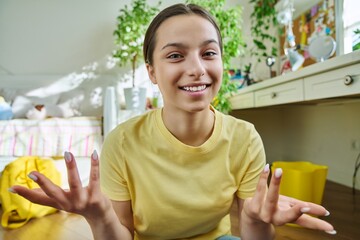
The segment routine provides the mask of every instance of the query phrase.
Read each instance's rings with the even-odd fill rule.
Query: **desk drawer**
[[[255,106],[254,101],[254,93],[252,92],[248,93],[242,94],[232,96],[230,99],[229,99],[233,110],[238,109],[252,108]]]
[[[257,107],[273,105],[288,103],[302,101],[304,100],[303,89],[303,79],[290,82],[260,90],[255,92],[255,106]]]
[[[334,70],[305,78],[304,80],[305,96],[305,100],[310,100],[326,98],[343,96],[348,95],[360,94],[360,64],[356,64],[349,66],[345,67]]]

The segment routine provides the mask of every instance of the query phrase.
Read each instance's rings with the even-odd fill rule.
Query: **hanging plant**
[[[277,37],[273,35],[273,27],[277,27],[279,25],[277,19],[277,13],[275,7],[277,0],[250,0],[250,3],[253,7],[253,11],[250,17],[251,21],[251,34],[253,38],[254,47],[250,51],[251,56],[256,56],[258,62],[263,61],[265,57],[271,56],[278,57]],[[269,49],[266,44],[267,41],[270,41],[272,46]]]

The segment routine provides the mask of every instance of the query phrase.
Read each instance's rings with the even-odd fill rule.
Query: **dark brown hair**
[[[165,20],[174,16],[181,15],[188,15],[193,14],[198,15],[208,20],[216,29],[219,41],[219,45],[222,53],[222,39],[220,31],[218,26],[214,18],[208,11],[201,7],[197,5],[193,4],[183,4],[175,4],[164,9],[153,19],[148,28],[145,35],[143,47],[143,53],[145,62],[151,65],[153,61],[153,54],[155,46],[156,40],[156,32],[159,27]]]

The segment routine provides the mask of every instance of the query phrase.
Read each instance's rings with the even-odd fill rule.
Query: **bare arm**
[[[91,228],[95,239],[99,240],[106,239],[123,240],[132,239],[132,232],[127,227],[128,218],[121,223],[115,211],[120,211],[129,206],[127,202],[119,203],[113,208],[112,202],[101,193],[99,179],[99,165],[98,156],[95,151],[91,157],[90,181],[87,187],[82,187],[74,156],[70,153],[65,153],[65,158],[68,174],[69,190],[64,190],[50,181],[50,180],[38,172],[33,172],[29,174],[30,178],[39,184],[41,189],[35,189],[31,190],[20,186],[12,186],[11,191],[18,194],[35,203],[52,207],[69,212],[79,214],[85,217]]]
[[[314,203],[306,202],[280,195],[279,194],[279,190],[282,173],[282,169],[277,169],[271,179],[269,189],[267,185],[267,181],[269,174],[269,166],[267,165],[261,174],[255,194],[252,198],[242,199],[238,198],[240,230],[242,240],[265,239],[274,239],[275,233],[273,225],[280,226],[289,223],[295,223],[303,227],[325,231],[330,234],[335,234],[336,232],[331,224],[321,219],[310,216],[309,214],[316,216],[326,216],[330,213],[323,207]]]
[[[131,201],[111,201],[112,203],[113,208],[115,212],[116,213],[120,223],[128,229],[132,236],[133,238],[134,232],[134,226],[132,209],[131,205]]]

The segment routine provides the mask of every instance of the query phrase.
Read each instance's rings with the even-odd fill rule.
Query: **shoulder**
[[[109,141],[114,142],[125,139],[127,135],[128,136],[135,137],[136,133],[147,131],[147,129],[151,129],[155,123],[156,121],[156,115],[158,111],[162,111],[160,109],[156,109],[144,113],[140,115],[133,117],[118,125],[106,136],[105,141]]]
[[[230,115],[224,114],[220,112],[217,111],[217,116],[222,119],[221,120],[222,127],[224,131],[229,131],[237,133],[241,133],[243,134],[247,132],[249,132],[247,133],[256,132],[255,128],[253,124],[249,122],[235,117]]]

